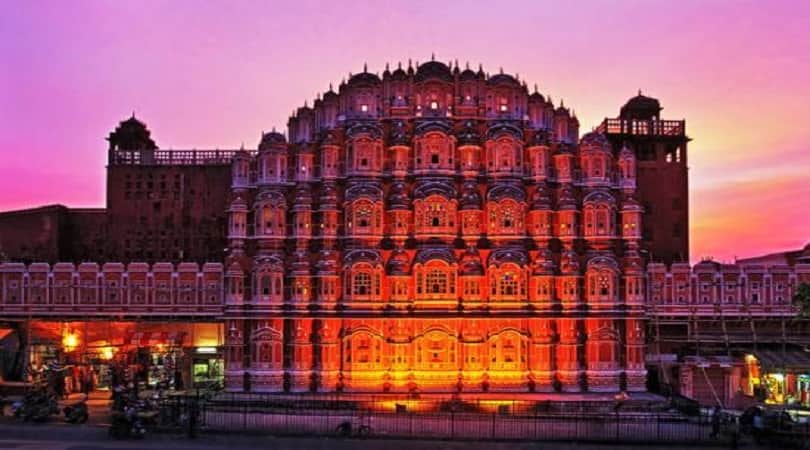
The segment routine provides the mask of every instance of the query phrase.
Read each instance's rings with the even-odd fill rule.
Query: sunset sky
[[[810,237],[810,1],[615,1],[540,2],[473,1],[343,2],[154,1],[53,1],[0,2],[0,211],[57,203],[74,207],[105,205],[106,134],[133,112],[148,125],[161,148],[218,148],[256,147],[262,130],[284,129],[289,112],[368,63],[369,71],[382,71],[386,62],[426,61],[434,51],[438,60],[484,65],[485,70],[511,72],[575,110],[585,133],[607,116],[616,116],[621,105],[639,90],[662,101],[664,118],[687,120],[690,166],[692,260],[707,256],[722,260],[802,247]]]

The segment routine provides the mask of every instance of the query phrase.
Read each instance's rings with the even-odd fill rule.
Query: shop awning
[[[810,371],[810,352],[799,349],[791,349],[783,351],[777,350],[759,350],[753,353],[759,362],[762,369],[767,370],[799,370]]]
[[[182,346],[185,332],[135,332],[129,334],[126,340],[126,344],[146,347],[151,346],[163,345],[168,346]]]
[[[14,330],[9,328],[0,328],[0,341],[4,340],[5,338],[14,332]]]

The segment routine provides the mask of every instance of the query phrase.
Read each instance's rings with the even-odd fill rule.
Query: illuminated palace
[[[233,158],[228,224],[228,255],[225,261],[226,293],[226,388],[235,391],[452,392],[608,392],[645,390],[644,265],[642,255],[643,208],[637,178],[639,158],[630,146],[613,145],[608,135],[635,134],[622,128],[633,121],[620,119],[580,138],[577,117],[509,74],[490,75],[431,61],[414,68],[386,70],[381,77],[365,70],[323,94],[311,107],[300,107],[288,121],[288,139],[277,131],[263,134],[257,153],[237,152]],[[646,149],[655,156],[653,132],[672,138],[668,158],[661,150],[659,159],[685,175],[686,142],[682,122],[658,121],[659,103],[639,94],[621,112],[644,126],[671,127],[667,130],[647,130]],[[667,254],[684,256],[687,247],[678,241]]]

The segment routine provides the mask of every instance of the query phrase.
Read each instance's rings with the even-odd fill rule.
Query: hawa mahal
[[[381,77],[365,69],[298,110],[289,119],[287,137],[275,131],[263,134],[257,152],[239,151],[233,155],[228,210],[228,249],[225,266],[226,387],[236,391],[449,392],[608,392],[645,390],[644,260],[642,256],[644,210],[638,177],[639,157],[629,145],[614,145],[603,130],[579,136],[579,123],[574,113],[503,72],[493,75],[432,61],[414,67],[386,69]],[[639,95],[624,106],[626,118],[604,126],[665,126],[658,122],[658,101]],[[686,140],[682,122],[668,122],[670,136],[671,167],[685,167]],[[685,248],[670,248],[668,254],[685,254]]]

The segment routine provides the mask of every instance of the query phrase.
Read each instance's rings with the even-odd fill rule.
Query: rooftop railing
[[[241,151],[237,149],[215,150],[113,150],[110,154],[110,165],[229,165],[236,153]],[[244,150],[251,154],[255,154],[257,150]]]
[[[598,126],[596,131],[604,134],[650,136],[664,136],[681,137],[685,136],[685,120],[663,120],[651,119],[645,120],[637,119],[607,118]]]

